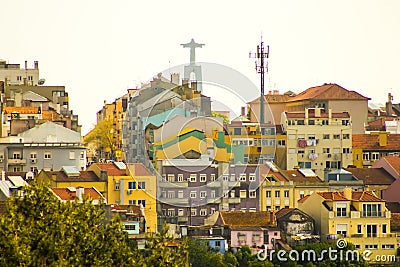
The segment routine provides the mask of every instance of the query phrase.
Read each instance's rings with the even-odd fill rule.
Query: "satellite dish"
[[[39,85],[43,85],[45,83],[45,79],[39,79],[38,83]]]

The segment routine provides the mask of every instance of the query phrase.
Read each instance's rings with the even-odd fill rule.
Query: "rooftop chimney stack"
[[[352,188],[350,187],[345,187],[343,190],[344,197],[349,200],[352,200]]]
[[[36,69],[37,71],[38,67],[38,63],[39,65],[38,61],[34,61],[34,69]]]

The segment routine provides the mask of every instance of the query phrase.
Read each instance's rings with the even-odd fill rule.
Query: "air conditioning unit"
[[[30,158],[30,162],[33,164],[35,164],[37,161],[37,159],[33,158],[31,160]]]
[[[132,190],[128,190],[127,193],[129,196],[132,192]]]

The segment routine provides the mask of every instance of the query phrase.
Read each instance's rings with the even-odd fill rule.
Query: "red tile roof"
[[[219,216],[221,217],[223,225],[230,226],[268,226],[274,224],[274,216],[272,212],[266,211],[255,212],[243,211],[220,211]],[[272,217],[272,222],[271,220]]]
[[[379,198],[370,191],[365,191],[363,192],[352,192],[352,195],[353,201],[361,201],[376,202],[380,202],[384,201],[383,199]]]
[[[321,115],[318,117],[315,116],[315,109],[308,109],[308,117],[311,118],[329,118],[329,113],[324,112],[326,111],[321,110]],[[287,118],[301,118],[299,119],[305,118],[305,112],[301,111],[303,112],[285,112]],[[348,112],[336,112],[332,113],[332,118],[350,118],[350,116]]]
[[[400,134],[388,134],[387,139],[387,145],[385,146],[380,146],[379,143],[379,135],[375,134],[353,134],[352,137],[352,144],[353,148],[360,148],[366,150],[396,150],[396,151],[400,150]]]
[[[69,182],[73,181],[80,182],[99,182],[101,181],[99,177],[92,171],[80,171],[80,173],[78,177],[69,177],[62,171],[42,171],[50,178],[52,178],[54,174],[57,182]]]
[[[320,196],[326,200],[331,201],[345,201],[349,199],[345,198],[342,192],[317,192]]]
[[[383,160],[385,160],[399,176],[400,174],[400,157],[396,156],[388,156],[383,158]],[[400,147],[399,148],[400,150]]]
[[[131,171],[133,171],[132,175],[137,176],[153,176],[153,174],[149,171],[140,163],[129,163],[128,166],[134,166],[134,168],[130,168]]]
[[[388,173],[384,168],[345,168],[345,170],[350,172],[359,180],[363,180],[365,185],[388,185],[392,184],[395,180],[395,178]]]
[[[140,217],[144,216],[142,212],[141,207],[138,205],[120,205],[112,204],[110,207],[111,211],[114,212],[126,212],[132,214],[136,216],[140,216]]]
[[[370,191],[356,192],[352,192],[352,199],[348,199],[345,197],[343,192],[338,192],[334,191],[336,192],[317,192],[317,194],[318,194],[327,201],[350,201],[348,200],[357,201],[361,201],[376,202],[378,201],[381,202],[385,200],[379,198],[376,196]]]
[[[284,208],[280,210],[275,213],[276,218],[278,219],[287,214],[293,211],[294,210],[296,209],[294,208]]]
[[[309,88],[293,97],[289,98],[289,102],[305,100],[312,99],[319,99],[352,100],[365,100],[370,99],[354,91],[350,91],[344,88],[337,84],[325,84],[323,85]]]
[[[51,188],[51,189],[61,200],[70,201],[79,200],[76,194],[76,191],[72,191],[67,188]],[[83,199],[87,198],[93,200],[102,200],[103,196],[97,191],[93,188],[84,188]]]
[[[101,170],[106,170],[108,176],[129,176],[127,173],[126,169],[119,169],[115,164],[111,163],[95,163],[95,167],[96,166]]]
[[[60,119],[60,114],[55,111],[51,110],[43,110],[42,113],[42,119],[47,120],[53,121],[56,120]]]
[[[304,203],[310,196],[311,195],[307,195],[302,198],[298,200],[298,203]]]
[[[390,224],[391,228],[395,228],[399,229],[400,227],[400,213],[391,213]]]
[[[14,112],[17,112],[21,114],[39,114],[39,107],[11,107],[5,106],[4,109],[4,113],[6,114],[10,114]]]

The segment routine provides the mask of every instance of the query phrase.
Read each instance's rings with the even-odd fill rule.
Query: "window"
[[[167,216],[171,216],[169,217],[175,216],[175,209],[168,209],[167,212]]]
[[[146,205],[146,200],[138,200],[138,205],[142,205],[144,208]]]
[[[275,197],[278,198],[280,197],[280,192],[281,191],[277,190],[275,192]]]
[[[21,159],[21,156],[20,152],[13,152],[13,159]]]
[[[215,181],[215,174],[211,174],[211,178],[210,176],[211,181]]]
[[[342,125],[347,125],[345,126],[349,125],[349,120],[342,120]]]
[[[329,155],[330,152],[330,148],[323,148],[323,153],[328,153]]]
[[[300,197],[300,199],[304,197],[305,194],[304,191],[300,191],[299,195]]]
[[[280,206],[275,206],[275,210],[278,210],[276,211],[280,210]]]
[[[350,139],[350,134],[343,134],[343,139]]]
[[[178,209],[178,216],[184,216],[184,210],[182,209]]]
[[[362,234],[362,224],[358,224],[357,227],[357,234]]]
[[[166,191],[162,191],[161,194],[161,198],[166,198]]]
[[[195,174],[190,174],[190,182],[196,182],[197,175]]]
[[[298,149],[297,153],[300,154],[305,154],[305,150],[303,149]]]
[[[127,224],[124,226],[126,231],[132,231],[136,230],[136,225],[131,224]]]
[[[299,167],[301,168],[305,168],[310,169],[311,167],[311,162],[297,162],[299,163]]]
[[[266,192],[266,198],[270,198],[271,196],[271,192],[272,191],[268,190]]]
[[[234,135],[241,135],[241,128],[234,128]]]
[[[375,224],[368,224],[366,225],[367,231],[366,231],[367,233],[367,237],[377,237],[377,225]]]
[[[340,139],[340,134],[334,134],[333,137],[333,139]]]
[[[216,209],[214,208],[210,208],[210,215],[211,215],[216,212]]]
[[[231,198],[235,198],[235,190],[233,190],[229,192]]]
[[[250,174],[249,177],[249,181],[255,181],[255,174]]]
[[[374,160],[379,160],[380,156],[379,157],[379,152],[375,152],[371,153],[371,159]]]
[[[315,120],[308,120],[308,125],[315,125]]]
[[[346,217],[347,215],[347,204],[345,203],[337,203],[336,206],[336,211],[337,211],[336,215],[339,217]]]
[[[378,249],[378,245],[376,244],[367,244],[366,246],[365,244],[365,249],[370,249],[370,250],[374,249]]]
[[[244,181],[245,183],[246,179],[246,174],[244,173],[245,174],[240,174],[240,181]]]
[[[395,245],[393,244],[382,244],[382,249],[394,249],[395,247]]]
[[[51,152],[45,152],[44,155],[44,159],[51,159],[52,157],[52,156]]]
[[[210,197],[214,199],[216,196],[216,191],[214,190],[213,189],[210,193]]]
[[[175,180],[175,175],[173,174],[168,174],[167,177],[167,181],[170,182],[174,182]]]
[[[178,174],[177,179],[178,177],[178,182],[183,182],[183,174]]]
[[[381,211],[381,204],[363,204],[363,217],[378,217],[382,216]]]
[[[168,198],[170,199],[175,198],[175,192],[173,191],[168,191],[167,198]]]
[[[200,174],[200,182],[206,182],[206,174]]]
[[[382,234],[387,234],[387,224],[382,224]]]
[[[22,76],[17,76],[17,81],[22,81]]]
[[[323,134],[323,139],[326,139],[324,140],[329,139],[330,139],[330,134]]]
[[[249,198],[256,198],[256,191],[252,190],[253,191],[249,191]]]
[[[343,154],[349,154],[350,152],[350,148],[343,148]]]
[[[359,249],[357,250],[361,249],[361,245],[359,244],[355,244],[355,249]]]
[[[329,120],[322,120],[322,125],[329,125]],[[329,134],[328,137],[327,139],[329,139]]]
[[[128,182],[128,189],[136,189],[136,182]]]
[[[31,81],[33,81],[33,76],[28,76],[28,80]]]
[[[179,191],[178,192],[178,198],[183,198],[183,191],[181,190]]]
[[[240,190],[240,198],[246,198],[247,197],[247,193],[246,190]]]
[[[200,216],[207,216],[207,209],[201,209],[200,212]]]
[[[286,140],[278,140],[278,146],[286,146]]]
[[[37,159],[37,153],[30,153],[30,159]]]
[[[289,190],[284,190],[284,197],[287,198],[289,197]]]
[[[131,205],[136,205],[136,200],[128,200],[128,204]]]
[[[200,198],[206,198],[206,191],[201,191],[200,194]]]
[[[120,182],[118,181],[116,181],[114,186],[114,190],[118,191],[119,189],[120,191]]]
[[[69,151],[69,158],[70,160],[74,160],[75,158],[75,151]]]
[[[143,182],[138,182],[138,189],[140,189],[145,190],[146,188],[146,182],[142,181]]]
[[[364,152],[363,155],[363,160],[368,161],[370,160],[370,154],[368,152]]]
[[[191,216],[196,216],[197,214],[197,210],[194,208],[192,208],[191,211]]]
[[[31,166],[30,169],[30,171],[35,172],[39,171],[38,170],[37,166]]]
[[[81,160],[85,158],[85,153],[84,152],[80,152],[80,158]]]
[[[190,194],[190,198],[196,198],[196,194],[197,196],[196,191],[191,191]]]
[[[266,206],[266,210],[269,211],[271,210],[271,206]]]
[[[223,175],[223,181],[228,181],[228,175]]]
[[[304,120],[297,120],[297,125],[304,125]]]

